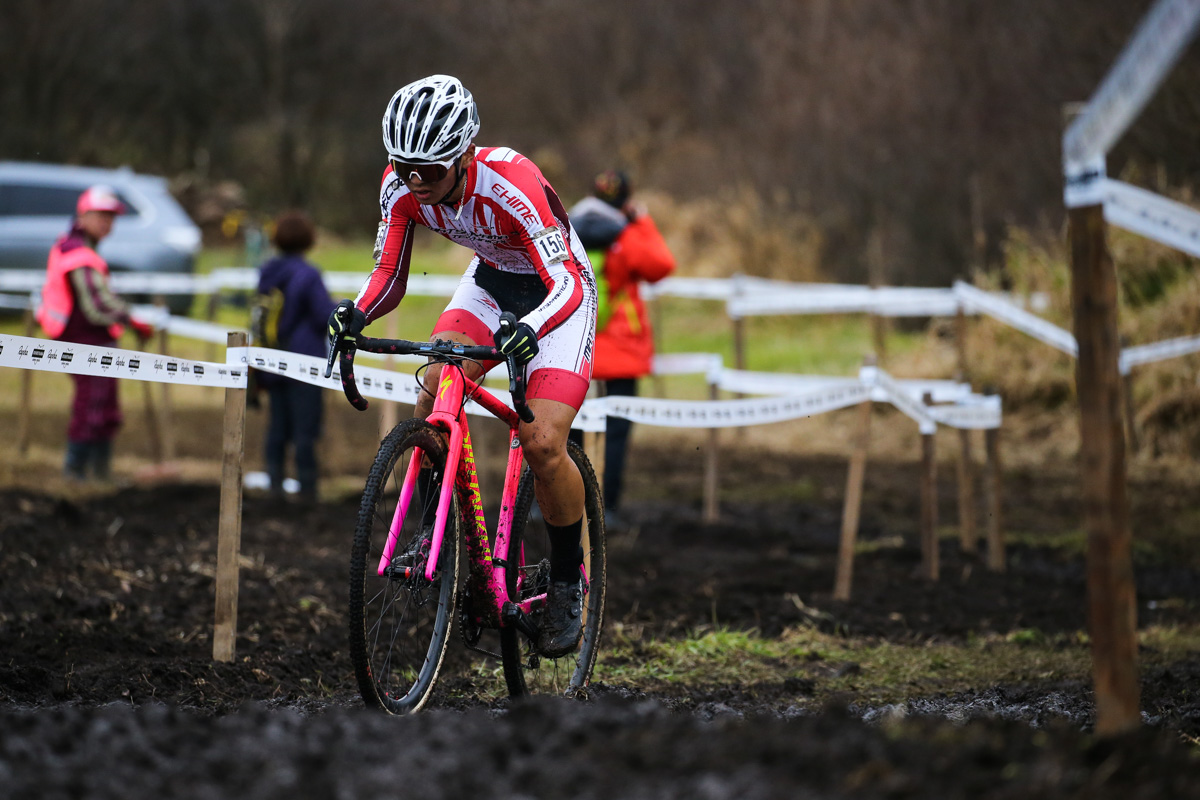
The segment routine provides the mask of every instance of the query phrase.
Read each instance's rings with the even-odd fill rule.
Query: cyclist
[[[551,658],[567,654],[577,646],[582,633],[581,531],[584,508],[583,478],[566,451],[567,437],[590,382],[595,332],[596,286],[590,263],[559,198],[533,162],[507,147],[476,147],[474,140],[481,124],[472,94],[455,77],[435,75],[405,85],[390,99],[382,119],[383,138],[389,157],[379,196],[382,215],[375,246],[375,267],[354,301],[344,300],[330,318],[330,336],[353,335],[397,306],[405,294],[415,225],[422,225],[475,252],[455,294],[433,328],[432,337],[472,344],[492,343],[528,368],[528,404],[535,416],[534,423],[522,423],[518,435],[534,477],[535,495],[549,533],[551,584],[537,649]],[[426,372],[416,416],[428,416],[442,367],[433,364]],[[507,311],[519,317],[514,333],[502,338],[498,333],[500,313]],[[481,379],[482,370],[470,363],[467,377]]]

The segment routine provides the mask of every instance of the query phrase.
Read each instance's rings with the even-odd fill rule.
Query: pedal
[[[501,618],[504,625],[515,627],[524,634],[532,641],[536,642],[539,634],[538,628],[524,611],[513,602],[507,600],[502,609]]]

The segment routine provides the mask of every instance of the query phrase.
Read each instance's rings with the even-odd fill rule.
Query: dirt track
[[[1128,739],[1097,743],[1086,733],[1093,715],[1086,681],[1029,682],[908,698],[905,714],[849,696],[813,700],[834,664],[759,684],[640,685],[600,681],[586,704],[548,699],[513,706],[499,694],[503,683],[456,642],[432,712],[399,721],[361,712],[344,643],[346,561],[354,498],[305,508],[246,497],[237,662],[217,665],[209,660],[218,492],[207,486],[171,485],[74,502],[27,492],[0,492],[0,783],[12,797],[461,797],[476,793],[505,797],[1160,797],[1185,796],[1200,777],[1195,748],[1182,740],[1200,735],[1200,654],[1143,670],[1143,707],[1149,725]],[[964,641],[969,637],[1033,628],[1047,635],[1085,629],[1083,559],[1014,545],[1009,575],[991,575],[943,539],[943,580],[935,585],[915,580],[916,472],[901,465],[871,467],[862,538],[907,542],[861,556],[854,604],[838,604],[830,597],[844,461],[794,458],[783,467],[811,482],[809,497],[726,505],[720,524],[703,525],[697,497],[667,485],[635,495],[628,510],[633,529],[614,534],[610,554],[609,619],[648,638],[673,638],[710,623],[774,636],[796,624],[892,642]],[[1194,623],[1200,575],[1182,544],[1179,556],[1139,566],[1139,624]],[[1011,528],[1045,535],[1079,527],[1070,476],[1009,476]],[[1133,487],[1134,518],[1160,528],[1181,515],[1178,497],[1197,504],[1195,487],[1163,483]],[[658,482],[678,453],[660,450],[639,457],[631,481]],[[751,454],[729,469],[749,488],[759,466]]]

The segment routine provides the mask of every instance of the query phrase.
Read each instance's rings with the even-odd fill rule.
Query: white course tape
[[[0,291],[27,293],[40,292],[46,282],[46,270],[30,270],[0,269]]]
[[[1200,0],[1160,0],[1146,16],[1110,71],[1088,103],[1084,111],[1068,128],[1063,137],[1064,159],[1070,176],[1072,166],[1085,164],[1107,153],[1142,109],[1192,38],[1200,21]]]
[[[858,383],[851,382],[844,385],[814,389],[807,393],[781,397],[715,401],[686,401],[618,396],[613,395],[591,401],[598,406],[602,404],[607,414],[654,426],[689,428],[713,428],[738,427],[771,423],[807,417],[858,404],[869,396],[869,388]]]
[[[672,353],[653,355],[651,374],[657,376],[691,374],[704,374],[709,383],[714,383],[723,368],[723,363],[720,355],[703,353]]]
[[[952,316],[958,311],[959,301],[952,289],[890,287],[874,288],[850,285],[817,289],[791,284],[784,288],[731,296],[727,304],[727,313],[732,318],[768,315],[844,313],[869,313],[885,316]]]
[[[0,293],[0,308],[24,310],[31,306],[31,297],[26,295],[16,294],[6,294]]]
[[[1110,179],[1104,182],[1103,202],[1105,219],[1112,224],[1195,256],[1200,256],[1200,211],[1143,189],[1121,182]]]
[[[6,366],[67,374],[81,374],[183,385],[241,388],[246,387],[246,372],[240,366],[182,359],[151,353],[0,334],[0,366]]]
[[[927,406],[928,413],[938,424],[959,429],[996,429],[1000,427],[1002,414],[1000,397],[996,395],[987,396],[973,395],[952,405]]]
[[[1078,349],[1074,336],[1067,331],[988,293],[961,281],[955,281],[954,288],[965,308],[990,316],[1054,347],[1059,350],[1074,357],[1078,356]]]
[[[922,435],[936,433],[936,422],[928,412],[928,407],[919,399],[915,398],[889,374],[877,367],[863,367],[860,371],[860,378],[865,386],[876,389],[871,394],[872,400],[889,402],[904,414],[917,422]]]
[[[757,372],[722,368],[716,376],[717,387],[724,391],[748,394],[773,396],[802,394],[818,390],[859,384],[858,378],[849,378]]]
[[[1194,337],[1184,337],[1162,341],[1155,343],[1130,347],[1121,350],[1119,365],[1121,374],[1129,374],[1132,367],[1200,352],[1200,336]]]

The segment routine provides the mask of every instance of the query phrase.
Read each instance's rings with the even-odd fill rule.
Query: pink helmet
[[[112,188],[104,185],[96,185],[89,188],[82,193],[77,201],[76,214],[81,215],[89,211],[101,211],[121,214],[125,212],[126,208]]]

